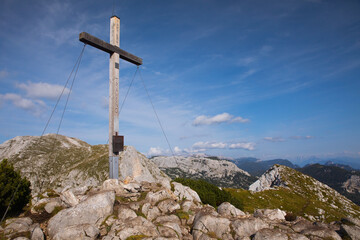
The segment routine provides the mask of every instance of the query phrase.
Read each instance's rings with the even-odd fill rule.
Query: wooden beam
[[[79,40],[84,43],[92,46],[108,53],[111,54],[115,53],[115,52],[119,54],[120,58],[124,60],[139,66],[140,65],[142,65],[142,59],[130,53],[123,50],[118,47],[108,43],[88,33],[84,32],[83,32],[79,34]]]

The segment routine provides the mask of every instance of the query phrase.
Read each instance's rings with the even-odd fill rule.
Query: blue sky
[[[313,156],[323,157],[342,156],[360,157],[360,1],[287,0],[283,1],[220,1],[206,0],[178,1],[123,1],[115,0],[115,14],[121,18],[120,47],[144,59],[141,72],[172,147],[177,154],[202,153],[238,158],[250,156],[262,159],[282,158],[295,159]],[[78,40],[78,33],[85,31],[109,42],[109,19],[112,13],[113,1],[39,1],[1,0],[0,5],[0,142],[21,135],[40,135],[65,82],[83,46]],[[87,45],[61,129],[60,134],[79,138],[92,144],[106,143],[108,136],[108,55]],[[125,135],[125,145],[132,145],[145,154],[167,154],[169,150],[140,80],[138,74],[120,116],[120,133]],[[120,65],[120,102],[124,96],[137,67],[121,60]],[[56,132],[65,98],[63,98],[47,132]]]

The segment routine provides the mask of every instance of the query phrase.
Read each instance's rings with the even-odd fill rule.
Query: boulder
[[[113,212],[113,208],[115,200],[115,195],[113,191],[109,191],[105,192],[102,192],[95,195],[89,197],[84,201],[73,207],[66,209],[62,210],[57,214],[49,220],[47,228],[49,234],[52,238],[59,233],[60,233],[66,228],[79,225],[86,224],[95,225],[99,226],[104,219]],[[73,232],[75,230],[69,229]]]
[[[104,181],[102,185],[102,190],[107,191],[116,191],[114,192],[118,195],[124,192],[124,187],[120,184],[118,179],[108,179]]]
[[[51,213],[54,211],[55,207],[60,207],[61,205],[62,204],[56,201],[52,201],[48,203],[47,203],[44,208],[46,212],[50,214]]]
[[[178,239],[178,237],[177,233],[174,229],[164,226],[159,226],[158,229],[160,236],[165,238],[165,239],[172,238]],[[161,238],[157,238],[155,239],[159,239]]]
[[[31,240],[44,240],[44,234],[41,228],[39,227],[35,227],[31,234]]]
[[[348,225],[342,224],[341,227],[341,232],[344,233],[349,236],[352,240],[360,240],[360,227],[355,225]]]
[[[197,193],[189,187],[188,186],[184,186],[181,184],[176,182],[172,182],[172,183],[174,187],[174,194],[181,200],[185,200],[185,199],[190,201],[201,202],[201,200]]]
[[[146,219],[140,216],[137,217],[129,220],[121,224],[114,224],[112,228],[111,227],[111,232],[116,233],[116,237],[117,236],[121,239],[126,239],[131,236],[138,235],[144,235],[150,237],[157,237],[159,234],[155,225]]]
[[[63,229],[59,232],[54,235],[52,239],[57,240],[66,240],[70,239],[75,240],[81,240],[85,239],[89,240],[92,239],[96,239],[99,233],[99,229],[92,225],[88,224],[82,224],[84,225],[79,225],[69,226]]]
[[[72,207],[78,204],[79,202],[79,201],[71,190],[69,189],[70,190],[63,191],[60,196],[61,200],[66,204]]]
[[[4,230],[4,232],[6,235],[18,232],[25,232],[29,231],[30,225],[32,224],[32,220],[28,217],[23,217],[25,218],[15,218],[7,220],[6,220],[5,224],[6,226]]]
[[[325,228],[318,227],[314,227],[312,228],[306,229],[302,231],[301,230],[301,234],[308,236],[313,236],[325,239],[341,240],[342,239],[335,231]]]
[[[257,232],[256,233],[252,239],[253,240],[263,240],[265,239],[288,240],[288,235],[282,232],[278,229],[262,229]]]
[[[210,214],[201,214],[201,216],[195,218],[193,229],[193,236],[194,240],[198,240],[203,238],[203,235],[214,235],[214,237],[224,239],[232,239],[230,232],[231,231],[230,226],[230,220],[226,218],[218,217],[215,216]]]
[[[129,208],[125,206],[120,206],[118,210],[118,218],[122,220],[131,219],[137,217],[137,215],[134,211]]]
[[[155,192],[148,192],[146,196],[146,201],[152,203],[150,204],[154,204],[153,205],[162,200],[167,199],[173,198],[169,190],[163,189],[162,190]]]
[[[243,216],[246,214],[228,202],[225,202],[218,206],[217,212],[221,215],[225,217],[234,217]]]
[[[300,233],[302,231],[313,227],[313,224],[309,221],[304,219],[300,219],[300,220],[296,222],[296,223],[292,225],[292,229],[296,232]]]
[[[162,211],[160,212],[166,213],[170,213],[181,208],[179,204],[173,200],[171,199],[167,199],[160,202],[157,207]]]
[[[142,207],[142,213],[145,215],[147,219],[151,221],[157,217],[161,215],[161,213],[158,207],[154,206],[153,206],[149,203],[145,203]]]
[[[249,237],[254,234],[258,231],[265,228],[269,228],[269,224],[260,218],[256,218],[250,217],[251,218],[237,219],[231,223],[232,228],[236,234],[240,239],[243,237]]]
[[[257,209],[254,213],[254,217],[265,217],[269,219],[270,220],[285,220],[286,212],[279,209]]]
[[[174,223],[181,224],[181,222],[179,218],[175,215],[162,215],[164,216],[160,216],[155,219],[154,223],[163,224],[167,222],[172,222]]]

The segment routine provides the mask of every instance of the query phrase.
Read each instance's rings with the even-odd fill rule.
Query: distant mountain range
[[[231,161],[222,159],[219,157],[199,155],[184,157],[186,156],[157,156],[150,159],[164,172],[173,179],[178,177],[183,178],[201,179],[221,187],[242,188],[247,189],[249,185],[256,181],[256,177],[252,176],[247,172],[238,167],[233,163]]]
[[[339,165],[331,163],[328,163],[329,165],[314,164],[308,165],[302,168],[297,169],[297,170],[314,178],[321,182],[326,184],[331,187],[357,204],[360,205],[360,170],[355,170],[350,167],[346,165]]]
[[[299,167],[300,166],[294,164],[288,160],[284,159],[279,159],[267,160],[263,161],[255,158],[237,158],[239,159],[232,160],[239,168],[244,170],[250,173],[251,175],[256,176],[260,176],[264,173],[271,167],[276,164],[281,164],[279,165],[287,166],[294,169]]]

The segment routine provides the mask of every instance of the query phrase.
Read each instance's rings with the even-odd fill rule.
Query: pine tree
[[[28,203],[31,198],[31,194],[30,183],[26,178],[22,178],[19,172],[14,170],[13,164],[9,163],[7,159],[4,159],[0,164],[0,216],[2,217],[10,203],[11,202],[7,215],[12,215],[21,212],[24,206]]]

